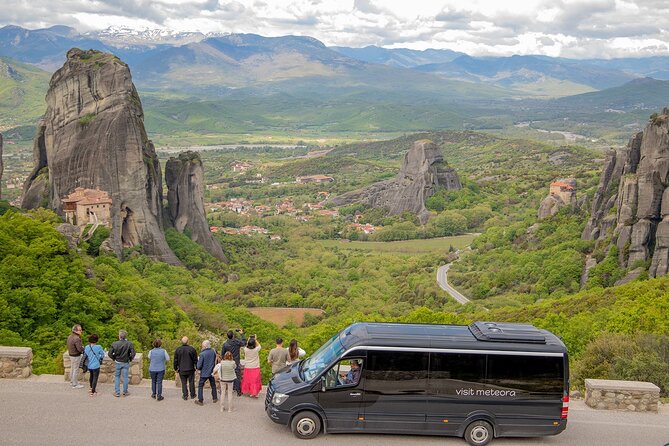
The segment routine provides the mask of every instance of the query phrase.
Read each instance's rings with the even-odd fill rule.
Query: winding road
[[[438,268],[437,275],[437,281],[439,285],[442,289],[448,293],[456,300],[461,304],[464,305],[471,301],[463,295],[450,285],[447,280],[447,273],[449,270],[452,263],[449,263]]]

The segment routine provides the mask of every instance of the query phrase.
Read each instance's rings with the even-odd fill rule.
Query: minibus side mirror
[[[326,378],[327,377],[323,376],[321,378],[321,392],[325,392],[326,390]]]

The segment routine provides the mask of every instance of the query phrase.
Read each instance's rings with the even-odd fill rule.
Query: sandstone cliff
[[[160,166],[153,145],[148,139],[143,122],[143,111],[127,65],[112,55],[92,50],[71,49],[67,54],[67,62],[52,76],[46,98],[48,110],[38,125],[33,147],[34,167],[24,187],[23,208],[32,208],[45,205],[63,215],[62,199],[77,187],[98,188],[107,192],[113,201],[111,214],[112,226],[110,241],[115,253],[120,257],[124,247],[141,246],[143,252],[154,258],[174,264],[180,263],[166,243],[162,225],[162,182]]]
[[[398,215],[406,211],[410,211],[416,214],[423,225],[428,221],[429,213],[425,207],[425,199],[434,194],[437,188],[458,189],[462,188],[461,184],[456,172],[445,164],[439,148],[430,140],[419,140],[414,143],[404,158],[400,171],[397,176],[393,179],[374,184],[366,188],[354,191],[333,198],[329,201],[336,206],[340,206],[352,203],[360,203],[377,208],[386,208],[389,215]]]
[[[165,167],[165,176],[168,189],[169,218],[177,231],[188,233],[192,240],[200,244],[219,260],[227,261],[222,249],[211,233],[209,227],[204,206],[204,169],[199,154],[189,151],[169,159]]]
[[[650,261],[649,276],[654,277],[666,274],[669,270],[669,189],[668,185],[669,165],[669,108],[665,108],[660,115],[655,115],[642,132],[635,135],[624,150],[610,151],[606,159],[602,175],[593,201],[591,217],[584,230],[582,237],[587,240],[609,241],[619,247],[619,259],[621,266],[628,268],[639,262]]]

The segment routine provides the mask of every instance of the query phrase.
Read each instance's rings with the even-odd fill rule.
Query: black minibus
[[[476,322],[468,326],[388,323],[355,323],[331,338],[310,357],[287,367],[275,375],[269,383],[265,403],[266,413],[274,422],[290,426],[295,436],[302,439],[314,438],[323,430],[327,433],[348,432],[443,435],[463,437],[470,445],[483,446],[496,437],[527,437],[559,434],[566,428],[569,396],[568,356],[564,343],[552,333],[527,324]]]

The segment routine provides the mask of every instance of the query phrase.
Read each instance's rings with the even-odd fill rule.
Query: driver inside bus
[[[360,376],[361,371],[360,364],[358,360],[351,360],[350,367],[351,367],[344,380],[344,384],[355,384],[359,382]]]

